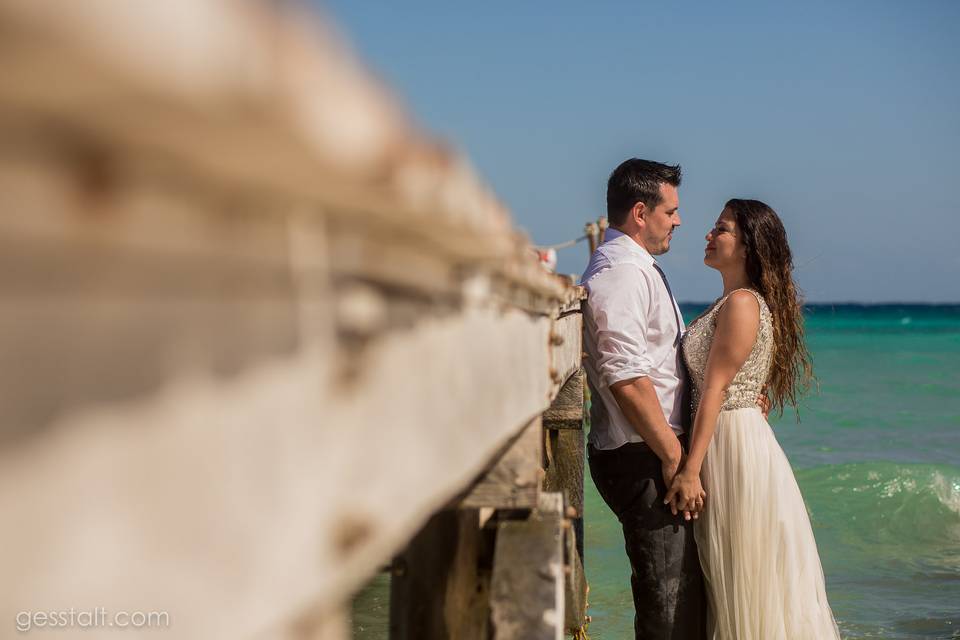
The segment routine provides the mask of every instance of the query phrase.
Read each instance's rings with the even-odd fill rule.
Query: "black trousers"
[[[631,584],[635,608],[635,636],[637,640],[701,640],[705,638],[706,608],[706,594],[691,522],[684,521],[682,514],[674,516],[663,502],[667,489],[663,480],[660,460],[645,443],[630,443],[614,450],[598,450],[590,446],[588,450],[590,472],[600,495],[617,516],[622,525],[626,549],[632,568]]]

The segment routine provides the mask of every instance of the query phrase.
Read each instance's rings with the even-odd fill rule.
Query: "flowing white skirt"
[[[840,637],[827,600],[822,569],[808,514],[791,467],[770,426],[757,408],[722,411],[702,469],[704,488],[707,493],[707,506],[694,528],[709,597],[708,638],[715,640],[820,640]]]

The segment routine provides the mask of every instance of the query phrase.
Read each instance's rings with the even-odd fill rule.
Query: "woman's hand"
[[[675,475],[664,500],[664,504],[669,504],[672,514],[676,515],[681,511],[687,512],[683,515],[686,520],[697,519],[704,506],[706,495],[700,480],[699,473],[694,473],[691,469],[684,468]]]

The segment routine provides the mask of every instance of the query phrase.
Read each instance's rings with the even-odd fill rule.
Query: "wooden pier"
[[[349,600],[378,570],[391,570],[390,636],[395,639],[535,639],[581,634],[587,619],[582,558],[583,458],[580,289],[541,268],[507,212],[459,155],[415,126],[394,99],[357,61],[330,26],[298,4],[231,0],[84,0],[0,0],[0,510],[7,526],[0,550],[0,638],[20,636],[13,623],[25,613],[94,610],[166,613],[169,638],[340,639],[349,637]],[[98,637],[79,623],[57,630],[60,638]],[[124,638],[159,637],[157,628],[128,628]]]

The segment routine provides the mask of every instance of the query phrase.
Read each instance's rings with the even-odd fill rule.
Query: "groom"
[[[666,278],[654,257],[668,251],[674,228],[680,225],[678,191],[681,180],[681,167],[631,158],[617,167],[608,180],[607,209],[610,225],[603,244],[594,252],[581,280],[589,295],[584,310],[584,363],[592,396],[588,457],[591,475],[603,499],[620,520],[632,569],[631,583],[635,608],[636,639],[699,640],[704,637],[706,602],[702,575],[691,524],[698,514],[673,514],[663,499],[681,463],[689,426],[685,370],[680,353],[680,338],[685,327]]]

